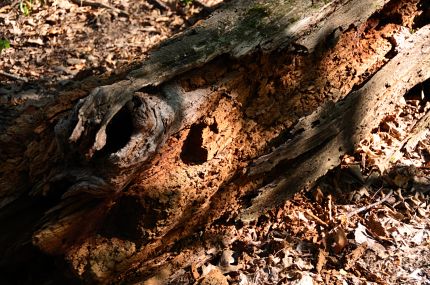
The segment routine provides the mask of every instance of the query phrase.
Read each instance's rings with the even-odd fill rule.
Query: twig
[[[27,82],[28,82],[28,79],[23,77],[18,76],[13,74],[2,71],[0,71],[0,75],[2,75],[6,77],[12,78],[13,79],[22,81]]]
[[[333,222],[333,217],[332,213],[333,209],[332,204],[332,196],[330,195],[328,195],[328,205],[329,217],[329,221],[332,222]]]
[[[325,227],[328,227],[328,224],[315,215],[309,210],[309,209],[305,211],[306,216],[307,215],[316,222],[321,225]]]
[[[147,2],[160,10],[165,11],[169,10],[169,6],[162,2],[163,1],[155,0],[148,0]]]
[[[70,0],[71,2],[76,4],[80,6],[89,6],[95,8],[105,8],[113,11],[119,15],[122,15],[126,17],[129,17],[129,15],[126,11],[110,6],[99,2],[95,2],[84,0]]]
[[[387,201],[389,197],[393,194],[393,190],[389,190],[391,191],[382,199],[376,202],[366,206],[364,206],[354,211],[349,213],[347,216],[347,218],[351,218],[353,216],[362,212],[370,209],[371,208],[383,203],[383,202]]]

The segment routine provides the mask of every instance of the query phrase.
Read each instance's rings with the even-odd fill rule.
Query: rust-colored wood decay
[[[224,247],[230,243],[228,229],[238,223],[253,222],[261,212],[281,204],[294,192],[312,185],[316,180],[338,164],[342,155],[353,151],[357,143],[377,125],[379,121],[409,89],[430,77],[430,32],[427,1],[331,1],[327,5],[273,0],[263,4],[253,1],[232,2],[207,20],[160,46],[138,69],[76,83],[72,88],[38,101],[12,99],[1,108],[0,121],[0,179],[1,267],[4,272],[19,273],[23,266],[41,270],[38,266],[58,266],[57,277],[91,283],[142,282],[152,277],[164,281],[179,273],[178,269],[205,261],[205,247]]]

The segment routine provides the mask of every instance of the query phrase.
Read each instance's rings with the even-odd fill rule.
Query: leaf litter
[[[208,14],[210,7],[221,2],[214,0],[199,1],[200,5],[183,5],[165,6],[167,9],[158,9],[155,4],[174,1],[133,1],[125,0],[101,1],[39,0],[31,1],[31,8],[26,15],[20,9],[20,1],[5,0],[0,3],[0,23],[1,29],[0,38],[7,41],[11,46],[2,50],[0,58],[1,79],[3,87],[0,91],[0,96],[16,93],[32,86],[43,91],[49,91],[55,83],[65,85],[73,81],[77,81],[92,75],[110,73],[133,62],[141,62],[147,55],[147,50],[189,26]]]
[[[386,117],[367,139],[363,140],[354,155],[345,155],[340,166],[321,178],[312,191],[298,193],[281,207],[270,211],[254,223],[246,224],[234,221],[234,230],[223,229],[235,233],[234,241],[227,248],[229,255],[234,257],[235,271],[224,272],[225,278],[232,284],[248,285],[255,284],[430,284],[430,204],[429,198],[430,184],[428,150],[430,146],[430,133],[427,126],[414,130],[421,119],[427,116],[430,105],[430,88],[429,81],[405,94],[405,100],[399,103],[394,113]],[[199,280],[211,278],[203,274]],[[206,262],[221,269],[217,263]],[[213,260],[217,260],[217,255],[213,253]]]

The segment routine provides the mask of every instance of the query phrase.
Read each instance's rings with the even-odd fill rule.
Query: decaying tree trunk
[[[262,212],[280,204],[298,190],[309,187],[329,170],[338,165],[343,154],[352,152],[357,145],[394,106],[408,90],[430,77],[430,28],[424,20],[419,20],[421,1],[355,0],[317,1],[244,1],[231,2],[204,21],[158,47],[140,67],[126,75],[120,74],[110,78],[90,79],[56,95],[17,103],[11,99],[0,115],[0,178],[1,266],[8,270],[29,264],[33,258],[56,259],[73,278],[89,282],[140,282],[162,271],[161,278],[174,275],[175,270],[206,259],[203,249],[207,243],[216,243],[220,240],[210,235],[212,224],[219,219],[247,222],[257,219]],[[174,256],[168,253],[174,247],[181,247],[181,253]],[[197,239],[188,239],[203,231],[204,243]]]

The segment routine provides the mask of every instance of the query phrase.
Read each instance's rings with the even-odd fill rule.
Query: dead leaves
[[[391,171],[389,175],[383,176],[375,172],[365,174],[352,156],[345,156],[341,167],[323,178],[315,189],[310,193],[297,194],[283,206],[264,215],[254,224],[244,225],[236,225],[235,241],[228,245],[228,248],[218,252],[212,260],[203,266],[205,274],[213,270],[221,272],[230,284],[252,285],[257,284],[366,284],[373,282],[380,284],[418,284],[430,276],[430,272],[426,266],[430,260],[430,251],[427,247],[430,243],[429,198],[426,193],[418,192],[411,187],[416,180],[423,184],[428,173],[421,169],[401,167]],[[404,183],[398,176],[406,177]],[[400,184],[407,188],[399,188]],[[396,186],[395,191],[389,189]]]
[[[39,85],[44,86],[45,82],[54,82],[72,80],[79,74],[87,70],[93,70],[97,73],[111,72],[125,64],[143,59],[147,50],[156,44],[189,25],[188,20],[198,14],[202,8],[192,6],[182,11],[169,10],[161,11],[145,1],[74,1],[53,0],[49,1],[33,1],[32,10],[27,17],[20,12],[15,0],[12,4],[4,3],[0,9],[0,21],[2,21],[2,37],[8,38],[12,47],[3,51],[0,59],[3,75],[11,84],[22,79],[35,81],[40,79]]]
[[[362,167],[365,169],[372,167],[376,168],[380,173],[384,173],[388,169],[396,164],[413,165],[419,167],[427,164],[428,162],[425,152],[429,145],[429,140],[425,137],[429,135],[429,116],[430,102],[427,101],[426,96],[430,91],[428,84],[423,84],[420,89],[419,85],[407,93],[404,99],[397,103],[394,113],[386,116],[380,124],[378,128],[367,138],[360,143],[360,147],[357,150],[362,157]]]

